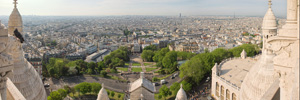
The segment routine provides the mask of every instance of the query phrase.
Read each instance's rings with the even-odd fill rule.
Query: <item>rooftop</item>
[[[226,62],[221,65],[221,70],[220,77],[223,78],[231,83],[236,85],[236,86],[240,87],[245,77],[249,71],[256,62],[257,61],[251,58],[247,58],[245,59],[233,59]]]

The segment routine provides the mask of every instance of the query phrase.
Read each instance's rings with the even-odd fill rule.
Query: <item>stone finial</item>
[[[141,100],[144,100],[144,97],[142,93],[140,96]]]
[[[243,51],[241,53],[241,57],[242,59],[246,59],[247,55],[247,54],[243,48]]]
[[[104,83],[101,84],[102,88],[104,88]]]
[[[271,8],[272,2],[273,1],[269,0],[269,4],[268,2],[269,8]]]
[[[144,78],[144,72],[141,72],[140,74],[140,78]]]
[[[180,86],[181,89],[183,87],[181,83]]]
[[[13,2],[14,6],[14,8],[17,8],[17,3],[18,5],[17,0],[14,0],[14,4]]]

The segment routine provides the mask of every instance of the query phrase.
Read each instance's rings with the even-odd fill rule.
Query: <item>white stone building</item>
[[[8,25],[8,29],[5,28],[3,24],[0,23],[0,41],[0,71],[1,75],[0,82],[0,87],[1,100],[46,100],[46,93],[41,79],[38,74],[34,68],[24,57],[23,51],[19,39],[18,40],[16,36],[14,36],[14,31],[17,30],[22,34],[23,32],[23,25],[22,18],[17,8],[17,0],[14,0],[14,8],[9,18]]]
[[[269,0],[269,8],[263,20],[262,30],[263,34],[263,42],[262,55],[258,57],[247,58],[244,50],[241,54],[241,58],[226,59],[219,64],[215,64],[212,70],[212,88],[211,95],[217,100],[275,100],[299,100],[299,0],[287,0],[287,19],[286,24],[282,28],[277,31],[277,27],[276,18],[271,8],[271,0]]]

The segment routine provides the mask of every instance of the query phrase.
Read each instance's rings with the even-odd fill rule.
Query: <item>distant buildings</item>
[[[85,62],[95,62],[96,63],[104,60],[104,57],[110,53],[107,49],[102,49],[104,50],[101,50],[86,57]]]
[[[34,55],[28,54],[24,54],[24,56],[27,60],[35,69],[39,74],[41,77],[42,75],[42,57]]]

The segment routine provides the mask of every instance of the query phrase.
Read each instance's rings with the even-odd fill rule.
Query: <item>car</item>
[[[50,87],[50,84],[46,83],[45,82],[44,87]]]
[[[172,76],[171,79],[174,79],[176,77]]]
[[[162,85],[167,83],[166,80],[165,81],[164,79],[160,81]]]

